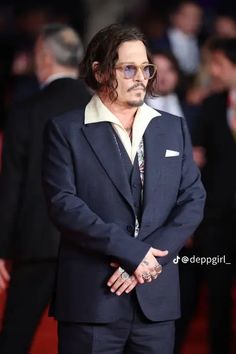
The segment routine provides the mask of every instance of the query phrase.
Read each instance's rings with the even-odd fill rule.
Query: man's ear
[[[99,66],[99,62],[97,61],[96,61],[92,63],[92,69],[94,73],[94,75],[98,83],[99,81],[100,85],[103,81],[103,76],[100,72]]]

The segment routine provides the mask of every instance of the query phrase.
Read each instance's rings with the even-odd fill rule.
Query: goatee
[[[141,100],[133,101],[129,101],[127,102],[130,107],[139,107],[143,105],[144,101],[143,99],[139,99]]]

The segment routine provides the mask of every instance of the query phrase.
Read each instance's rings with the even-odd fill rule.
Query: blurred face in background
[[[221,16],[216,19],[214,26],[214,31],[216,36],[221,37],[236,37],[236,21],[235,21],[229,17],[225,16]]]
[[[34,49],[34,55],[35,73],[40,84],[44,83],[47,79],[52,73],[52,63],[53,61],[52,56],[46,48],[45,43],[41,37],[39,36],[36,42]]]
[[[153,58],[153,62],[157,67],[157,88],[158,94],[162,95],[166,95],[175,92],[176,88],[178,84],[179,76],[177,71],[172,62],[166,57],[158,54],[159,55],[153,55],[152,60]]]
[[[34,57],[35,69],[35,73],[39,82],[42,83],[43,83],[45,79],[44,76],[45,76],[44,71],[44,48],[42,38],[39,37],[36,42],[34,50]]]
[[[183,4],[180,8],[172,17],[172,23],[175,27],[179,29],[186,34],[191,35],[196,35],[199,31],[201,27],[202,21],[202,9],[198,6],[194,4],[188,3],[190,4]]]
[[[225,55],[223,52],[219,51],[215,51],[209,54],[208,67],[209,72],[213,79],[223,84],[225,87],[230,88],[236,87],[236,64],[232,63]]]

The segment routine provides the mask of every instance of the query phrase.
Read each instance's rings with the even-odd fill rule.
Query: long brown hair
[[[151,64],[152,62],[151,56],[147,48],[146,41],[143,34],[138,28],[119,24],[112,24],[99,31],[92,39],[88,46],[83,60],[80,65],[80,75],[85,81],[89,87],[95,91],[99,91],[104,88],[109,91],[109,96],[112,101],[116,100],[117,96],[116,87],[117,89],[117,82],[114,68],[118,59],[118,49],[121,44],[128,41],[142,41],[146,47],[148,60]],[[148,81],[147,88],[146,90],[148,95],[155,95],[155,87],[156,73],[153,78]],[[95,71],[92,65],[95,61],[99,63],[97,71],[103,78],[102,82],[98,81],[95,76]]]

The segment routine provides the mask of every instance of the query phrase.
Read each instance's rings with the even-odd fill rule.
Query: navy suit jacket
[[[129,274],[133,273],[151,246],[160,249],[169,251],[169,255],[159,259],[163,266],[163,271],[157,280],[136,287],[137,297],[144,314],[149,319],[155,321],[174,319],[180,316],[178,266],[173,263],[173,259],[201,221],[205,197],[205,192],[200,180],[200,174],[192,159],[192,150],[189,136],[184,119],[165,113],[150,122],[144,134],[145,166],[144,203],[140,232],[138,237],[134,239],[135,214],[131,190],[127,176],[123,168],[110,123],[106,122],[84,125],[84,110],[71,112],[51,120],[46,128],[43,179],[51,218],[61,232],[61,243],[59,255],[57,277],[52,312],[57,319],[64,321],[91,322],[111,322],[119,318],[125,310],[127,293],[119,297],[111,293],[106,283],[115,270],[110,265],[110,261],[117,261]],[[180,156],[165,157],[166,149],[178,151]]]

